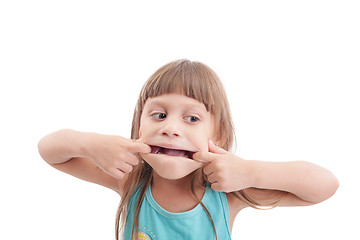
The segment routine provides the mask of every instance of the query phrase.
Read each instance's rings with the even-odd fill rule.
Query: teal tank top
[[[199,204],[191,210],[186,212],[176,213],[169,212],[162,208],[155,200],[151,194],[151,184],[147,190],[142,204],[140,210],[139,218],[138,237],[139,240],[209,240],[216,239],[212,224],[210,219],[201,205]],[[202,201],[210,213],[215,225],[218,240],[231,240],[229,214],[229,210],[226,193],[213,191],[208,184]],[[128,207],[127,222],[125,228],[125,232],[123,236],[123,240],[131,240],[131,233],[137,201],[139,196],[140,188],[131,197]]]

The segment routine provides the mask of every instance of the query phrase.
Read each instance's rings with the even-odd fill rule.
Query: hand
[[[231,192],[240,190],[245,188],[250,187],[250,173],[249,161],[242,159],[231,153],[217,146],[210,140],[208,146],[209,144],[209,152],[198,152],[193,155],[193,159],[196,161],[204,162],[203,172],[207,177],[207,181],[211,184],[211,188],[216,191],[223,192]]]
[[[141,139],[135,140],[124,138],[120,136],[116,136],[96,134],[91,134],[88,139],[88,143],[85,152],[87,153],[87,157],[91,158],[96,164],[100,168],[105,172],[114,177],[118,179],[122,179],[126,174],[131,172],[135,166],[139,163],[139,159],[135,155],[135,153],[151,153],[151,147],[141,142]]]

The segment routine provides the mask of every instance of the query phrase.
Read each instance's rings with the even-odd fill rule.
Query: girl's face
[[[186,176],[203,165],[191,159],[193,153],[199,151],[208,151],[208,140],[212,138],[214,129],[213,124],[213,119],[211,113],[207,111],[203,103],[189,97],[179,94],[171,94],[166,94],[147,99],[141,116],[139,134],[141,141],[151,146],[153,151],[148,154],[140,154],[143,159],[152,167],[154,171],[162,177],[168,179],[179,179]]]

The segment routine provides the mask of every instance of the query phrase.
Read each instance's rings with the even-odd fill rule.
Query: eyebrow
[[[207,112],[205,106],[203,107],[205,108],[203,108],[197,104],[193,103],[184,103],[185,108],[190,108],[203,111]],[[149,106],[159,105],[161,107],[166,108],[169,104],[168,105],[165,101],[161,100],[152,100],[149,104]],[[199,104],[201,104],[200,101]]]

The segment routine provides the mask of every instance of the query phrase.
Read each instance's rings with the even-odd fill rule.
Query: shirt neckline
[[[177,213],[170,212],[161,207],[155,200],[153,197],[151,190],[151,185],[150,183],[148,189],[146,193],[146,197],[152,208],[165,217],[173,219],[182,219],[191,217],[201,212],[202,208],[201,204],[200,203],[194,208],[188,211]],[[204,205],[206,203],[210,193],[210,186],[208,185],[207,184],[205,192],[201,200]]]

